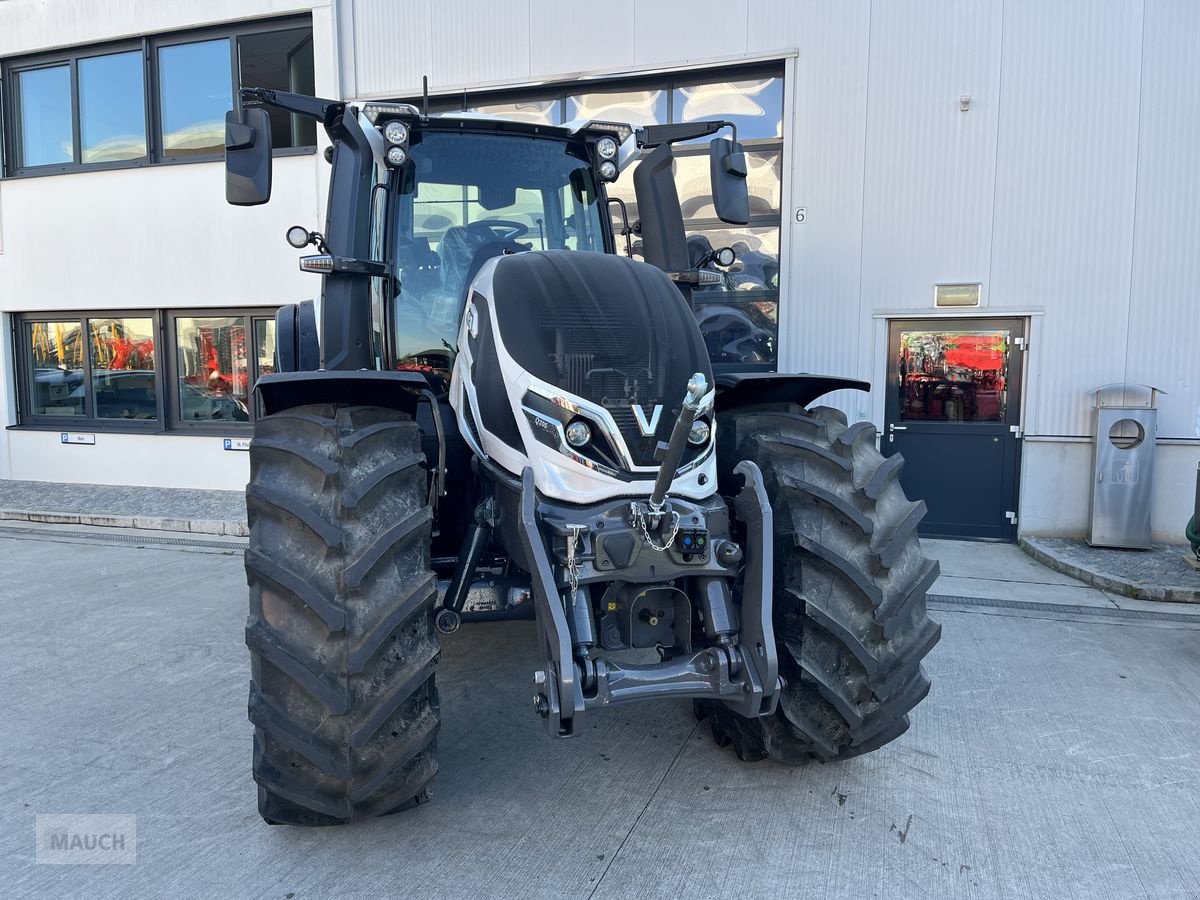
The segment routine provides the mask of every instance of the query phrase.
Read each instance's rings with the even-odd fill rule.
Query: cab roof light
[[[419,116],[419,110],[411,104],[397,103],[368,103],[363,108],[363,114],[372,124],[376,124],[381,116]]]

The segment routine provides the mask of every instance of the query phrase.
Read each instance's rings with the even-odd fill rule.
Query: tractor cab
[[[723,282],[714,262],[733,263],[731,250],[699,259],[686,240],[675,187],[670,144],[730,129],[734,140],[718,137],[710,144],[712,191],[719,218],[734,225],[749,221],[745,161],[732,124],[719,121],[639,128],[622,123],[588,121],[552,126],[509,121],[478,114],[423,115],[409,104],[371,103],[362,108],[254,88],[244,92],[245,106],[227,119],[227,199],[238,206],[264,203],[270,196],[270,130],[259,120],[266,115],[255,103],[267,103],[322,119],[335,144],[328,156],[333,167],[326,232],[322,235],[298,227],[294,246],[316,245],[322,254],[301,260],[301,267],[327,276],[321,334],[359,330],[344,346],[340,338],[306,355],[323,367],[422,372],[437,394],[448,387],[458,328],[471,282],[489,258],[532,250],[629,252],[631,235],[639,236],[645,260],[667,272],[688,298],[693,287]],[[634,176],[641,220],[629,223],[620,200],[612,200],[622,231],[615,235],[606,189],[641,150],[649,154]],[[324,327],[330,314],[339,316],[339,329]]]

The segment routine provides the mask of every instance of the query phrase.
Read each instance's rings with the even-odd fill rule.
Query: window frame
[[[313,40],[313,22],[310,14],[243,22],[72,47],[0,60],[0,145],[1,178],[17,178],[220,161],[224,158],[223,150],[212,153],[171,157],[164,155],[160,136],[161,110],[158,53],[160,48],[224,38],[230,43],[230,85],[234,108],[241,110],[239,69],[238,38],[249,35],[265,34],[307,27]],[[78,68],[79,60],[139,50],[143,55],[143,102],[147,154],[136,159],[89,163],[82,162]],[[21,111],[18,77],[21,72],[64,65],[69,66],[73,157],[71,162],[29,166],[24,165],[20,123]],[[275,157],[314,155],[318,147],[312,146],[278,148],[272,150]]]
[[[159,397],[166,407],[165,428],[171,432],[216,435],[227,434],[231,428],[246,431],[252,429],[258,417],[255,388],[258,378],[258,358],[254,325],[255,319],[268,318],[274,320],[275,309],[246,306],[242,307],[194,308],[173,308],[165,311],[164,323],[165,339],[170,351],[169,356],[163,360],[163,386]],[[177,335],[179,318],[214,318],[218,317],[239,317],[243,319],[247,341],[246,356],[248,420],[243,422],[235,420],[188,420],[181,417],[178,387],[179,382],[178,350]]]
[[[17,425],[9,427],[59,431],[87,431],[133,433],[159,433],[164,429],[162,386],[162,369],[160,348],[162,344],[161,311],[156,309],[43,311],[12,315],[12,335],[16,376]],[[156,418],[152,420],[138,419],[100,418],[95,415],[94,386],[90,345],[90,321],[117,318],[150,318],[156,341],[155,360]],[[36,414],[31,412],[33,404],[31,377],[32,371],[32,358],[25,342],[26,326],[33,323],[66,322],[79,321],[82,339],[89,342],[89,347],[83,358],[84,385],[84,415],[78,416]]]
[[[260,415],[254,388],[261,375],[255,323],[260,320],[274,322],[277,307],[241,306],[236,307],[69,310],[59,310],[13,313],[11,317],[11,336],[16,389],[17,423],[7,427],[14,430],[79,431],[102,433],[227,435],[249,433]],[[84,385],[84,416],[33,414],[31,348],[26,345],[25,337],[29,323],[78,322],[83,339],[90,342],[91,321],[120,318],[151,318],[155,342],[155,365],[156,419],[101,418],[96,416],[90,344],[83,358]],[[195,421],[179,419],[176,321],[179,317],[241,317],[247,325],[248,422],[232,420]]]

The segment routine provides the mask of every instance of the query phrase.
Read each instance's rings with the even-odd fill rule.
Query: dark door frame
[[[1029,335],[1032,323],[1029,314],[1012,313],[951,315],[944,313],[928,316],[915,309],[912,314],[888,316],[885,321],[885,368],[883,429],[880,436],[882,452],[887,456],[892,448],[893,429],[903,431],[916,427],[928,433],[961,434],[996,434],[999,427],[1007,431],[1000,439],[1013,441],[1005,450],[1007,460],[1000,492],[1007,499],[1006,510],[1013,513],[1008,526],[1000,533],[989,536],[977,534],[929,535],[982,540],[1016,541],[1019,512],[1020,484],[1024,430],[1023,421]],[[898,346],[900,332],[913,330],[982,331],[1008,329],[1012,337],[1006,391],[1005,417],[1000,423],[899,422],[899,372],[893,357]]]

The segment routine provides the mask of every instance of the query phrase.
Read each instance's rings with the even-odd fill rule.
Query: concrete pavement
[[[934,588],[949,599],[932,604],[944,638],[926,662],[935,686],[904,737],[875,754],[842,764],[791,769],[768,763],[748,765],[714,746],[683,703],[665,702],[596,712],[574,740],[552,741],[528,707],[535,656],[532,622],[468,626],[445,642],[439,681],[444,719],[434,802],[408,813],[342,829],[269,828],[257,817],[250,771],[251,728],[246,720],[245,582],[237,549],[212,546],[148,547],[0,530],[0,549],[10,575],[0,587],[0,675],[7,690],[0,767],[0,883],[6,896],[87,897],[1048,897],[1200,897],[1200,618],[1158,613],[1050,573],[1016,569],[1017,548],[929,543],[947,572]],[[34,814],[101,812],[137,815],[137,863],[129,866],[34,865]]]

